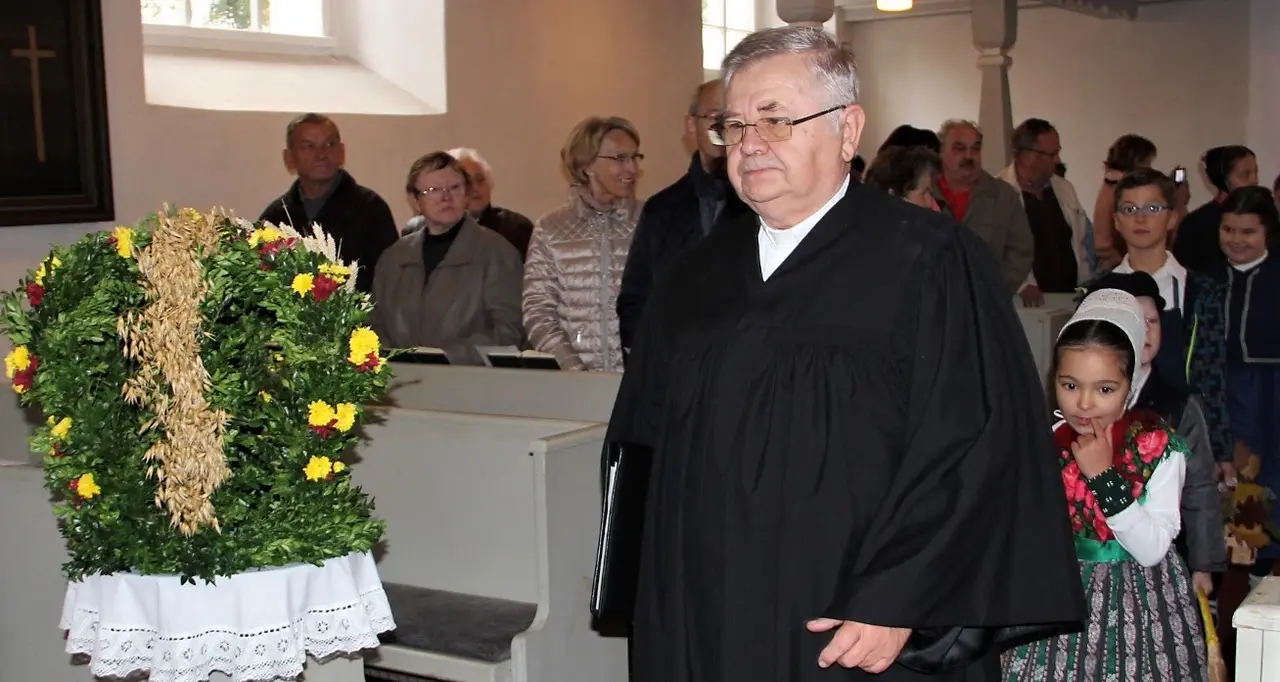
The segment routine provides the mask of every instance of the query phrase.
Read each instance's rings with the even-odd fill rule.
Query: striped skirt
[[[1002,658],[1004,682],[1205,682],[1207,678],[1206,651],[1198,604],[1187,569],[1181,558],[1171,549],[1160,564],[1147,569],[1131,559],[1112,563],[1079,562],[1090,614],[1082,632],[1042,640],[1007,651]]]

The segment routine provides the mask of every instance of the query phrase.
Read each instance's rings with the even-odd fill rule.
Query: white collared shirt
[[[1181,312],[1185,304],[1187,270],[1176,259],[1171,252],[1166,251],[1166,259],[1164,265],[1151,275],[1158,285],[1161,297],[1165,300],[1165,310],[1177,310]],[[1118,273],[1127,274],[1135,272],[1129,261],[1130,256],[1126,255],[1114,271]]]
[[[1264,252],[1264,254],[1259,258],[1248,263],[1236,265],[1232,265],[1233,269],[1239,272],[1247,272],[1265,261],[1269,254],[1269,252]]]
[[[767,225],[761,217],[759,221],[758,244],[762,279],[766,282],[769,278],[824,216],[844,197],[850,184],[850,179],[847,175],[840,188],[818,211],[789,229],[776,229]]]

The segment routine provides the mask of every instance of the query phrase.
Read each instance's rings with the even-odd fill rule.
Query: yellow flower
[[[249,246],[255,247],[262,243],[272,243],[280,240],[284,238],[284,233],[273,227],[265,227],[254,231],[250,234],[249,241]]]
[[[93,473],[85,473],[77,479],[75,490],[77,494],[84,499],[90,499],[101,494],[101,489],[95,481]]]
[[[271,395],[265,391],[260,391],[259,395],[261,399],[264,403],[271,403],[273,399]]]
[[[25,345],[19,345],[12,350],[5,358],[5,367],[6,377],[12,379],[17,372],[24,371],[30,367],[31,361],[29,350]]]
[[[336,421],[335,428],[342,432],[348,432],[354,425],[357,413],[356,407],[353,403],[340,403],[336,406],[335,417]]]
[[[328,478],[333,469],[332,461],[327,457],[323,456],[318,457],[312,456],[304,469],[304,473],[307,480],[312,481],[317,481]]]
[[[112,235],[115,240],[115,244],[116,250],[119,256],[125,258],[131,258],[133,253],[133,238],[134,236],[132,228],[120,226],[114,229]]]
[[[344,463],[339,461],[332,465],[332,469],[333,473],[339,473],[345,470],[346,466]]]
[[[68,436],[72,423],[72,419],[69,417],[64,417],[53,426],[50,431],[50,435],[57,440],[63,440]]]
[[[348,362],[357,365],[362,365],[367,361],[370,355],[376,355],[380,349],[380,342],[376,333],[368,327],[359,327],[352,331],[349,341],[349,351]]]
[[[312,291],[314,284],[314,276],[309,273],[300,273],[293,278],[291,285],[291,289],[300,296],[305,296]]]
[[[310,427],[327,427],[337,419],[337,415],[333,407],[323,401],[313,401],[308,405],[309,413],[308,422]]]
[[[324,263],[319,266],[319,272],[328,276],[336,282],[341,283],[345,281],[350,275],[350,268],[341,264],[329,263]]]
[[[36,270],[33,277],[34,282],[38,285],[43,286],[45,277],[62,264],[60,259],[55,256],[41,263]]]

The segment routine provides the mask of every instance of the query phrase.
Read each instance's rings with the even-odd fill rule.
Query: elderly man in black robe
[[[973,682],[998,678],[998,652],[1010,643],[1077,627],[1084,617],[1084,603],[1042,387],[997,265],[980,240],[951,220],[848,180],[864,122],[853,58],[819,28],[786,27],[754,33],[725,59],[726,106],[715,136],[727,149],[731,184],[754,212],[713,233],[674,264],[648,305],[609,428],[611,440],[652,455],[634,613],[632,663],[635,682],[812,682],[848,680]]]

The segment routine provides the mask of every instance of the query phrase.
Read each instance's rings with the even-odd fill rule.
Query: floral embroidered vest
[[[1132,409],[1110,427],[1116,450],[1113,454],[1113,467],[1131,485],[1133,495],[1139,504],[1143,501],[1145,488],[1156,467],[1174,451],[1186,451],[1187,447],[1159,416],[1148,410]],[[1115,537],[1075,461],[1070,448],[1077,435],[1070,425],[1062,423],[1054,431],[1054,439],[1058,448],[1069,517],[1079,547],[1081,539],[1106,544],[1114,541]]]

